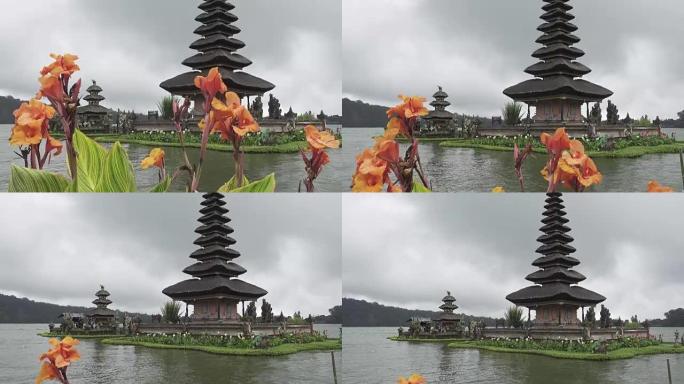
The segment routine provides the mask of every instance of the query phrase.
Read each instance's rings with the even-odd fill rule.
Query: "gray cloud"
[[[454,111],[484,115],[499,115],[501,107],[508,100],[502,93],[504,88],[530,78],[522,70],[536,61],[529,56],[538,46],[534,42],[540,34],[536,29],[540,22],[542,1],[470,0],[459,1],[441,0],[344,0],[343,7],[344,96],[384,104],[395,103],[394,95],[402,93],[431,96],[439,83],[450,95]],[[621,114],[673,117],[684,108],[684,81],[680,69],[684,64],[684,52],[676,49],[684,32],[684,10],[678,0],[661,0],[656,2],[644,0],[573,0],[575,22],[580,28],[577,34],[583,40],[578,46],[588,53],[579,60],[595,71],[586,78],[611,89],[616,93],[612,100],[620,106]]]
[[[187,278],[181,271],[194,262],[188,256],[198,248],[193,245],[201,197],[185,195],[149,196],[144,195],[110,196],[30,196],[8,195],[0,200],[0,209],[5,219],[0,226],[0,251],[3,267],[0,271],[0,291],[61,304],[89,305],[99,284],[104,284],[111,293],[115,308],[131,311],[157,312],[160,305],[168,299],[160,292],[164,288]],[[232,227],[236,230],[234,237],[238,242],[235,247],[243,256],[236,261],[249,271],[243,278],[270,291],[266,299],[273,304],[275,311],[327,314],[327,310],[341,301],[340,198],[334,195],[313,197],[282,194],[264,198],[235,195],[228,199]]]
[[[14,4],[11,12],[4,12],[0,17],[0,50],[7,53],[0,79],[0,92],[26,98],[36,93],[38,70],[49,61],[50,52],[68,52],[80,54],[83,81],[97,80],[103,87],[107,106],[143,110],[153,109],[164,91],[158,86],[162,81],[188,70],[179,63],[194,53],[187,47],[198,37],[191,33],[199,24],[193,20],[201,12],[196,8],[200,1],[136,0],[123,0],[111,2],[80,0],[41,0]],[[296,111],[323,109],[330,114],[341,112],[341,3],[336,1],[304,0],[277,1],[263,0],[235,0],[235,14],[241,19],[236,23],[243,31],[238,37],[247,43],[247,47],[239,52],[254,62],[246,71],[277,84],[275,92],[286,109],[291,104]]]
[[[530,285],[524,278],[535,269],[531,264],[538,255],[534,253],[539,245],[536,240],[540,233],[544,196],[537,194],[517,195],[458,194],[454,195],[434,195],[429,198],[376,196],[372,197],[343,196],[343,267],[344,295],[405,307],[435,310],[446,290],[451,290],[457,298],[460,309],[466,313],[499,316],[511,304],[504,299],[507,294]],[[608,194],[588,196],[567,195],[566,204],[578,257],[582,263],[577,269],[589,278],[580,285],[606,295],[606,304],[616,316],[661,317],[666,310],[684,306],[684,298],[672,294],[684,291],[682,256],[684,240],[679,234],[679,217],[684,211],[684,206],[678,196],[617,195]]]

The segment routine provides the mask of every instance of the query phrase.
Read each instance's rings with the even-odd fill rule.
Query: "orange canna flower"
[[[38,375],[35,380],[35,384],[39,384],[45,381],[52,380],[61,380],[61,374],[58,369],[52,364],[46,361],[42,365]]]
[[[57,77],[47,75],[38,79],[41,85],[40,89],[36,95],[36,99],[40,99],[44,97],[60,102],[64,101],[65,93],[61,80]]]
[[[400,151],[399,144],[394,140],[384,140],[377,143],[375,155],[379,158],[387,162],[392,163],[400,162]]]
[[[43,139],[49,137],[48,132],[49,121],[56,113],[52,107],[45,104],[36,99],[32,99],[27,103],[22,103],[19,108],[14,112],[15,122],[10,139],[10,144],[14,146],[31,145],[37,145],[41,143]]]
[[[648,192],[651,193],[670,193],[674,192],[674,189],[672,188],[661,185],[659,182],[655,181],[650,181],[648,184]]]
[[[49,342],[53,348],[41,355],[39,360],[44,362],[34,383],[39,384],[46,380],[51,380],[56,379],[61,381],[64,377],[63,372],[71,363],[78,361],[81,357],[79,353],[74,347],[79,344],[78,340],[68,336],[60,341],[54,338],[50,339]]]
[[[357,170],[353,180],[352,192],[381,192],[383,189],[387,175],[388,167],[386,162],[378,158],[373,150],[367,149],[357,157]]]
[[[161,169],[164,168],[165,155],[165,151],[160,148],[155,148],[150,152],[149,156],[142,161],[141,166],[143,170],[150,169],[148,168],[156,167]]]
[[[41,70],[41,75],[45,76],[50,75],[56,77],[63,75],[68,75],[70,76],[81,69],[76,63],[79,58],[78,56],[70,54],[59,55],[57,54],[50,54],[50,57],[54,59],[54,62],[49,65],[45,67]]]
[[[390,108],[387,112],[387,117],[398,117],[402,119],[408,119],[425,116],[429,113],[427,108],[424,106],[425,98],[415,96],[411,97],[400,95],[399,98],[402,99],[402,103],[394,107]]]
[[[233,129],[236,134],[241,138],[250,133],[256,133],[260,131],[260,128],[256,121],[250,112],[246,107],[241,106],[235,110],[235,115],[233,119]]]
[[[544,132],[541,136],[541,142],[546,146],[548,151],[553,154],[560,155],[562,151],[567,150],[571,148],[571,141],[564,128],[559,128],[552,136]]]
[[[55,151],[55,156],[59,156],[62,152],[63,148],[63,143],[59,140],[52,137],[48,135],[47,140],[46,148],[46,152],[49,153],[53,151]]]
[[[206,77],[202,76],[197,76],[194,81],[196,87],[202,91],[205,96],[211,98],[215,97],[219,93],[227,93],[227,87],[224,82],[218,68],[215,67],[211,69]]]
[[[492,193],[504,193],[506,192],[503,186],[498,186],[492,189]]]
[[[312,125],[307,125],[304,129],[306,136],[307,141],[311,148],[320,150],[328,148],[335,149],[339,149],[341,144],[339,140],[336,139],[334,135],[326,131],[319,131],[316,127]]]
[[[398,380],[397,384],[426,384],[426,380],[420,375],[416,374],[414,374],[407,378],[402,377]]]

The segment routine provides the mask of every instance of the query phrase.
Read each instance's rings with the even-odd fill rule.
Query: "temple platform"
[[[266,324],[252,324],[236,322],[193,322],[185,324],[160,324],[156,323],[148,324],[140,324],[134,331],[134,333],[147,334],[162,334],[185,333],[196,335],[218,335],[236,336],[245,334],[248,330],[253,334],[259,336],[269,336],[276,335],[287,332],[288,333],[300,334],[313,333],[313,325],[308,325]]]
[[[582,125],[533,125],[529,131],[533,137],[539,137],[544,133],[552,133],[558,128],[564,127],[570,137],[581,137],[589,134],[586,126]],[[497,127],[499,128],[479,129],[479,136],[502,136],[506,137],[519,136],[525,134],[526,130],[524,127]],[[597,135],[612,138],[617,138],[626,137],[630,131],[629,127],[621,125],[613,126],[599,126],[597,129]],[[661,129],[653,127],[633,127],[631,130],[632,135],[648,136],[661,135]]]
[[[266,119],[258,121],[262,132],[276,133],[280,133],[292,131],[303,128],[308,125],[312,125],[320,130],[323,126],[323,123],[319,121],[311,122],[298,122],[293,125],[288,120],[277,120]],[[173,122],[169,120],[159,119],[150,119],[136,120],[133,129],[139,132],[174,132],[176,128]],[[197,132],[199,131],[198,124],[201,119],[192,119],[188,121],[187,127],[192,131]]]

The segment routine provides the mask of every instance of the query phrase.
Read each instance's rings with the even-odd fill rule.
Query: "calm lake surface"
[[[396,336],[396,328],[345,328],[343,339],[343,359],[342,384],[385,384],[395,382],[398,377],[416,373],[422,373],[430,384],[492,383],[503,384],[622,384],[667,383],[667,370],[666,359],[670,359],[674,384],[684,382],[684,355],[665,355],[635,358],[630,360],[607,362],[593,362],[562,360],[530,355],[498,353],[484,351],[451,349],[441,344],[416,344],[388,341],[387,337]],[[674,330],[653,328],[652,333],[668,335]]]
[[[252,180],[259,179],[275,171],[277,180],[277,191],[282,192],[298,192],[299,183],[306,175],[303,162],[299,154],[246,154],[245,160],[246,176]],[[232,177],[234,167],[232,159],[232,153],[208,151],[205,168],[203,172],[200,188],[206,191],[215,191]],[[331,161],[317,181],[316,186],[319,192],[338,192],[348,189],[350,184],[351,173],[343,168],[342,150],[329,150]],[[150,190],[159,181],[157,172],[153,170],[143,171],[140,167],[141,161],[148,156],[151,146],[124,145],[135,168],[137,183],[140,191]],[[0,191],[7,191],[9,180],[9,163],[23,165],[23,161],[16,156],[7,143],[12,125],[0,125]],[[182,150],[178,148],[164,148],[166,153],[167,169],[171,172],[182,164]],[[47,169],[67,175],[65,156],[58,156]],[[199,150],[190,148],[188,152],[191,161],[196,162],[199,157]],[[184,191],[184,182],[177,182],[172,189],[180,192]],[[340,177],[344,173],[350,173],[349,177]],[[338,126],[330,126],[335,130]]]
[[[438,143],[431,142],[420,145],[420,152],[425,170],[436,192],[488,192],[496,186],[504,186],[508,192],[517,192],[521,189],[513,168],[512,153],[462,148],[441,148]],[[649,155],[636,159],[596,159],[596,163],[604,175],[604,180],[602,184],[590,190],[598,192],[645,192],[649,181],[656,179],[662,184],[682,190],[682,178],[679,155],[673,154],[664,155]],[[347,165],[343,169],[355,169],[355,156],[373,144],[372,138],[382,134],[383,128],[350,128],[343,131],[344,141],[343,158]],[[545,192],[547,184],[539,173],[546,163],[546,157],[540,154],[535,154],[526,161],[523,169],[526,180],[527,192]],[[684,130],[664,130],[668,135],[676,131],[680,140],[684,140]]]
[[[158,350],[139,347],[102,345],[96,341],[83,340],[78,348],[83,359],[69,368],[70,381],[74,384],[93,384],[136,383],[153,384],[162,383],[195,384],[243,383],[249,384],[316,383],[333,383],[333,376],[330,352],[307,352],[294,355],[274,358],[221,356],[189,351]],[[39,355],[49,349],[48,339],[36,336],[37,332],[45,332],[47,325],[0,325],[0,383],[16,384],[33,383],[40,366],[38,360]],[[327,331],[329,336],[336,337],[339,333],[339,325],[320,325],[318,329]]]

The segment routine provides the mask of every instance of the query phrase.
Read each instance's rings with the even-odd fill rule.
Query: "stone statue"
[[[293,110],[291,106],[288,111],[285,115],[284,117],[288,120],[295,120],[297,117],[297,115]]]
[[[680,335],[679,330],[676,330],[674,333],[674,343],[677,344],[680,338]],[[683,339],[684,341],[684,338]]]
[[[263,119],[263,104],[262,97],[258,96],[252,103],[250,110],[251,113],[255,119],[259,120]]]
[[[268,105],[269,107],[269,118],[272,119],[280,119],[282,116],[282,111],[280,103],[278,99],[272,94],[270,94],[270,97]]]

